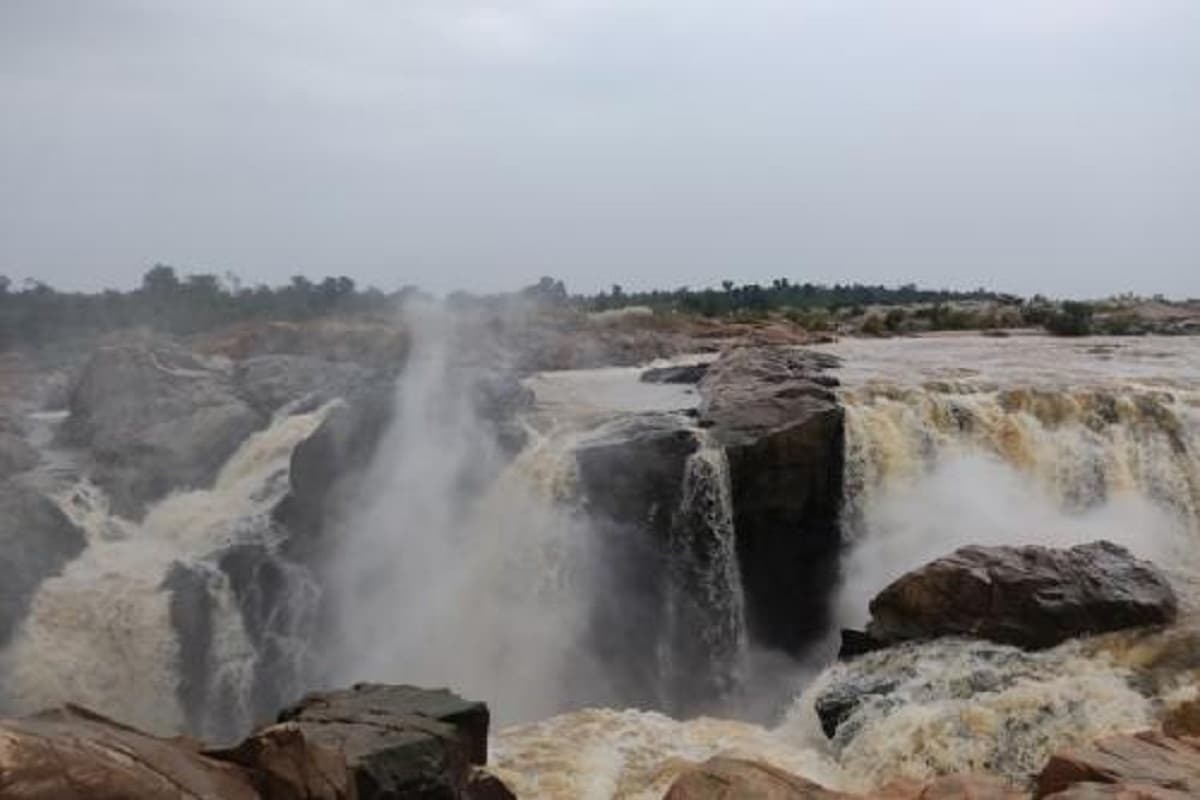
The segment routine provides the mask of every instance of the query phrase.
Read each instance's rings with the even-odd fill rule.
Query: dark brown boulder
[[[974,637],[1032,649],[1050,647],[1076,636],[1169,622],[1177,613],[1177,599],[1168,581],[1151,563],[1136,558],[1119,546],[1103,541],[1064,549],[1041,547],[965,547],[902,576],[870,601],[871,620],[867,632],[873,639],[891,642],[951,635]]]
[[[738,555],[746,593],[749,624],[759,642],[796,653],[826,630],[829,600],[836,577],[841,538],[839,520],[843,474],[843,410],[830,388],[838,382],[825,371],[837,365],[837,360],[828,355],[786,347],[748,347],[729,350],[711,364],[700,384],[700,424],[710,428],[714,441],[725,449],[729,461]]]
[[[431,691],[405,686],[359,684],[348,690],[312,694],[280,714],[277,723],[257,732],[232,750],[212,752],[214,756],[240,765],[253,773],[262,796],[268,800],[292,800],[296,798],[379,800],[386,798],[410,798],[414,800],[456,800],[467,797],[473,766],[486,762],[489,713],[485,704],[464,700],[446,690]]]

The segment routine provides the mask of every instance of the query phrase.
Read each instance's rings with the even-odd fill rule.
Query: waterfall
[[[861,625],[867,598],[902,572],[964,544],[1042,544],[1063,546],[1106,537],[1172,570],[1179,584],[1194,585],[1200,546],[1200,393],[1137,385],[1075,388],[992,385],[959,381],[912,386],[870,384],[846,390],[846,471],[845,534],[849,545],[841,622]]]
[[[679,507],[670,527],[668,545],[668,585],[665,597],[666,630],[661,642],[663,679],[668,691],[685,689],[709,702],[728,697],[741,686],[748,642],[745,614],[745,601],[737,557],[728,460],[722,448],[709,443],[701,431],[701,447],[686,459]]]
[[[104,492],[82,478],[55,494],[58,505],[85,533],[88,547],[57,576],[47,579],[38,589],[26,618],[0,656],[0,685],[5,713],[26,713],[70,701],[161,734],[188,732],[221,738],[243,732],[263,711],[256,699],[256,683],[264,684],[263,670],[271,668],[271,681],[287,686],[287,671],[301,672],[299,642],[308,640],[310,630],[288,631],[284,619],[256,620],[246,614],[253,602],[243,571],[249,563],[270,564],[284,577],[278,589],[297,604],[290,614],[302,617],[303,574],[276,556],[277,536],[269,520],[270,511],[287,490],[289,458],[294,447],[313,432],[328,412],[326,407],[308,414],[279,417],[266,429],[249,437],[225,464],[211,488],[174,493],[153,506],[140,524],[110,514]],[[283,670],[280,657],[296,660]]]

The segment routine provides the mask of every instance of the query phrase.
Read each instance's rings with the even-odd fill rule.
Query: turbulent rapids
[[[151,504],[140,522],[118,513],[72,452],[42,435],[43,465],[33,478],[85,537],[83,552],[41,583],[0,656],[4,710],[14,714],[70,700],[155,731],[234,739],[264,714],[316,685],[367,680],[443,685],[488,701],[503,729],[491,742],[496,770],[520,796],[551,798],[659,797],[687,762],[730,753],[775,765],[833,788],[864,791],[891,779],[985,770],[1021,781],[1059,747],[1153,724],[1163,709],[1189,697],[1200,583],[1200,349],[1193,340],[919,339],[839,342],[808,355],[782,396],[811,422],[780,436],[772,399],[752,418],[735,416],[760,401],[735,385],[724,399],[707,383],[647,383],[633,367],[541,373],[504,387],[456,359],[445,320],[429,319],[385,405],[379,438],[348,486],[323,486],[323,507],[304,498],[353,434],[311,444],[354,417],[327,397],[281,408],[229,456],[208,489],[177,490]],[[863,626],[869,598],[902,573],[963,545],[1075,544],[1106,538],[1166,567],[1184,605],[1183,621],[1171,630],[1101,635],[1033,653],[987,642],[950,639],[899,645],[832,667],[838,628]],[[827,739],[814,710],[830,693],[853,691],[841,726]],[[835,520],[833,549],[778,550],[779,540],[816,539]],[[712,354],[657,364],[703,371]],[[480,409],[500,395],[514,410],[502,419]],[[813,570],[802,578],[778,571],[792,562]]]

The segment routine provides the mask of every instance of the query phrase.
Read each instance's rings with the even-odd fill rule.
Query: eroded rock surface
[[[1065,549],[1041,547],[966,547],[908,573],[880,592],[870,603],[872,619],[867,632],[874,639],[885,642],[953,635],[973,637],[1034,649],[1050,647],[1077,636],[1170,622],[1176,615],[1178,603],[1170,584],[1156,567],[1112,543],[1102,541]]]

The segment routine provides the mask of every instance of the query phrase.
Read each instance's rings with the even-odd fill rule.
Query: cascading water
[[[712,699],[728,698],[741,687],[748,645],[744,594],[737,559],[729,467],[724,450],[709,443],[701,431],[701,446],[685,463],[680,505],[670,527],[667,589],[665,599],[666,633],[662,642],[662,669],[665,685],[703,691]],[[704,676],[703,686],[694,687],[696,675]]]
[[[900,573],[965,544],[1068,544],[1108,537],[1167,568],[1185,600],[1196,597],[1200,455],[1200,350],[1194,340],[1078,343],[1034,338],[1001,342],[977,337],[946,340],[850,341],[829,348],[846,359],[841,396],[846,407],[846,550],[838,623],[859,626],[865,621],[868,599]],[[1166,631],[1135,631],[1074,641],[1037,654],[985,642],[946,639],[891,648],[824,671],[794,702],[775,731],[718,719],[674,722],[646,712],[578,712],[500,732],[493,747],[494,761],[513,786],[540,797],[660,797],[674,774],[676,759],[700,760],[720,752],[775,764],[834,789],[862,791],[900,776],[923,778],[951,772],[992,771],[1021,783],[1058,748],[1152,725],[1165,704],[1186,694],[1198,664],[1195,634],[1188,620]],[[847,680],[857,698],[833,741],[826,741],[816,718],[814,699]]]
[[[452,685],[467,695],[487,697],[500,721],[530,720],[584,704],[626,704],[632,691],[668,706],[696,698],[728,694],[736,685],[745,643],[744,611],[734,545],[728,467],[719,448],[698,447],[677,476],[679,505],[665,509],[665,541],[656,541],[649,529],[597,529],[581,498],[576,451],[612,433],[604,423],[651,411],[659,395],[674,405],[684,393],[677,387],[651,387],[637,382],[638,369],[597,370],[535,377],[539,408],[527,422],[529,443],[510,463],[503,463],[492,435],[469,398],[479,365],[456,361],[466,352],[452,318],[434,307],[409,307],[414,338],[406,369],[397,384],[392,425],[363,483],[364,504],[349,517],[328,573],[336,619],[330,670],[338,683],[366,679]],[[647,569],[643,557],[661,560],[666,582],[655,572],[651,594],[662,609],[639,608],[619,563],[633,562],[640,575]],[[647,620],[646,645],[595,634],[614,619],[634,617]],[[653,673],[624,684],[605,668],[632,660],[658,662]],[[620,549],[631,542],[638,556],[626,559]],[[582,386],[591,403],[574,403]]]
[[[255,720],[254,686],[262,653],[254,640],[262,632],[246,625],[242,598],[233,590],[231,573],[220,564],[234,547],[254,547],[269,561],[276,543],[268,514],[287,489],[288,460],[295,445],[313,432],[327,413],[325,408],[309,414],[278,417],[270,427],[249,437],[226,463],[211,488],[173,494],[153,506],[140,524],[109,514],[105,494],[84,479],[71,484],[55,496],[60,507],[87,535],[87,547],[60,575],[46,580],[38,589],[26,618],[0,656],[0,684],[7,713],[24,713],[70,701],[165,735],[187,731],[222,738],[242,731]],[[180,606],[180,591],[194,590],[189,612]],[[296,630],[296,641],[307,641],[312,631]],[[272,636],[285,635],[286,626],[275,626]],[[274,680],[287,681],[276,663]]]

